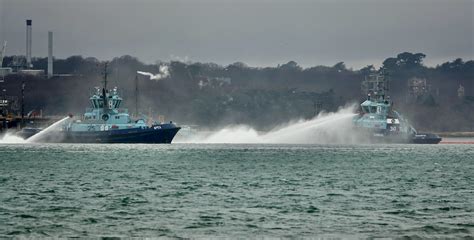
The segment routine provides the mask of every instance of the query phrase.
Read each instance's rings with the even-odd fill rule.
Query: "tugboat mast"
[[[380,102],[385,101],[388,96],[389,86],[389,82],[387,78],[386,79],[386,75],[383,71],[379,73],[372,73],[365,77],[365,79],[362,84],[363,91],[367,93],[368,100],[376,101]]]
[[[107,90],[107,70],[108,62],[105,62],[104,69],[104,89]]]
[[[107,68],[108,62],[105,62],[104,69],[104,87],[102,91],[103,105],[104,116],[102,116],[102,119],[105,121],[106,116],[105,116],[108,111],[108,106],[106,92],[107,94]]]

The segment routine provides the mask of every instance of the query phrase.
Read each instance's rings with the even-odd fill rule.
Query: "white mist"
[[[329,144],[333,143],[348,144],[358,143],[362,140],[352,128],[352,119],[355,115],[354,113],[355,105],[342,108],[336,112],[330,113],[322,113],[310,120],[302,120],[289,123],[265,133],[260,133],[248,126],[231,126],[223,128],[212,133],[199,133],[181,142],[192,143],[268,143],[295,144]]]

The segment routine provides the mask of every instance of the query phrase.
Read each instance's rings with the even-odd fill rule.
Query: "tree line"
[[[367,74],[383,71],[390,81],[390,96],[394,100],[396,108],[410,120],[417,129],[436,131],[474,131],[474,61],[457,59],[431,67],[423,65],[425,54],[404,52],[386,59],[378,70],[372,65],[356,70],[347,68],[342,61],[331,66],[318,66],[303,68],[293,61],[273,67],[252,67],[240,62],[224,66],[215,63],[183,62],[176,61],[147,64],[134,57],[126,55],[108,61],[108,73],[109,85],[117,86],[125,99],[125,105],[131,112],[135,111],[136,77],[138,80],[139,112],[148,115],[163,115],[165,119],[184,124],[192,124],[210,128],[233,124],[247,124],[262,130],[268,130],[280,124],[296,119],[311,118],[321,111],[335,111],[339,107],[349,103],[358,103],[366,97],[361,88],[361,84]],[[21,81],[27,82],[26,105],[28,109],[42,109],[44,113],[54,115],[70,113],[80,114],[88,104],[89,94],[95,86],[101,86],[104,62],[92,57],[72,56],[66,59],[54,59],[54,72],[59,75],[52,78],[12,75],[6,76],[8,92],[16,92]],[[137,71],[159,73],[161,66],[167,66],[170,75],[158,81],[149,80],[147,76],[137,75]],[[34,69],[47,69],[47,58],[33,58]],[[6,56],[4,60],[4,66],[8,66],[22,56]],[[60,74],[71,74],[66,76]]]

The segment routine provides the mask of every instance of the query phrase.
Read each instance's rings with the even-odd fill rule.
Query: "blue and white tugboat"
[[[123,100],[118,93],[117,88],[111,90],[107,90],[107,77],[105,73],[104,82],[104,88],[96,88],[96,90],[89,99],[92,107],[87,109],[81,119],[75,119],[70,116],[58,129],[49,131],[43,134],[40,132],[30,138],[37,142],[85,143],[171,143],[180,128],[171,122],[167,123],[157,123],[147,124],[146,119],[142,119],[132,120],[127,109],[120,108]]]
[[[372,74],[367,77],[363,83],[363,85],[367,93],[367,100],[360,104],[359,114],[353,118],[353,123],[358,132],[366,136],[371,140],[375,142],[390,143],[413,143],[436,144],[442,140],[438,135],[430,133],[418,133],[408,122],[403,116],[393,109],[393,103],[386,94],[388,91],[388,83],[383,74]]]

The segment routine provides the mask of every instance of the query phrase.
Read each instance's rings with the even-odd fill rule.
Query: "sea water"
[[[0,144],[0,237],[173,237],[207,238],[211,236],[235,238],[264,237],[303,237],[358,238],[396,237],[459,238],[472,236],[474,232],[474,145],[416,145],[280,144],[191,144],[147,145],[45,144]]]

